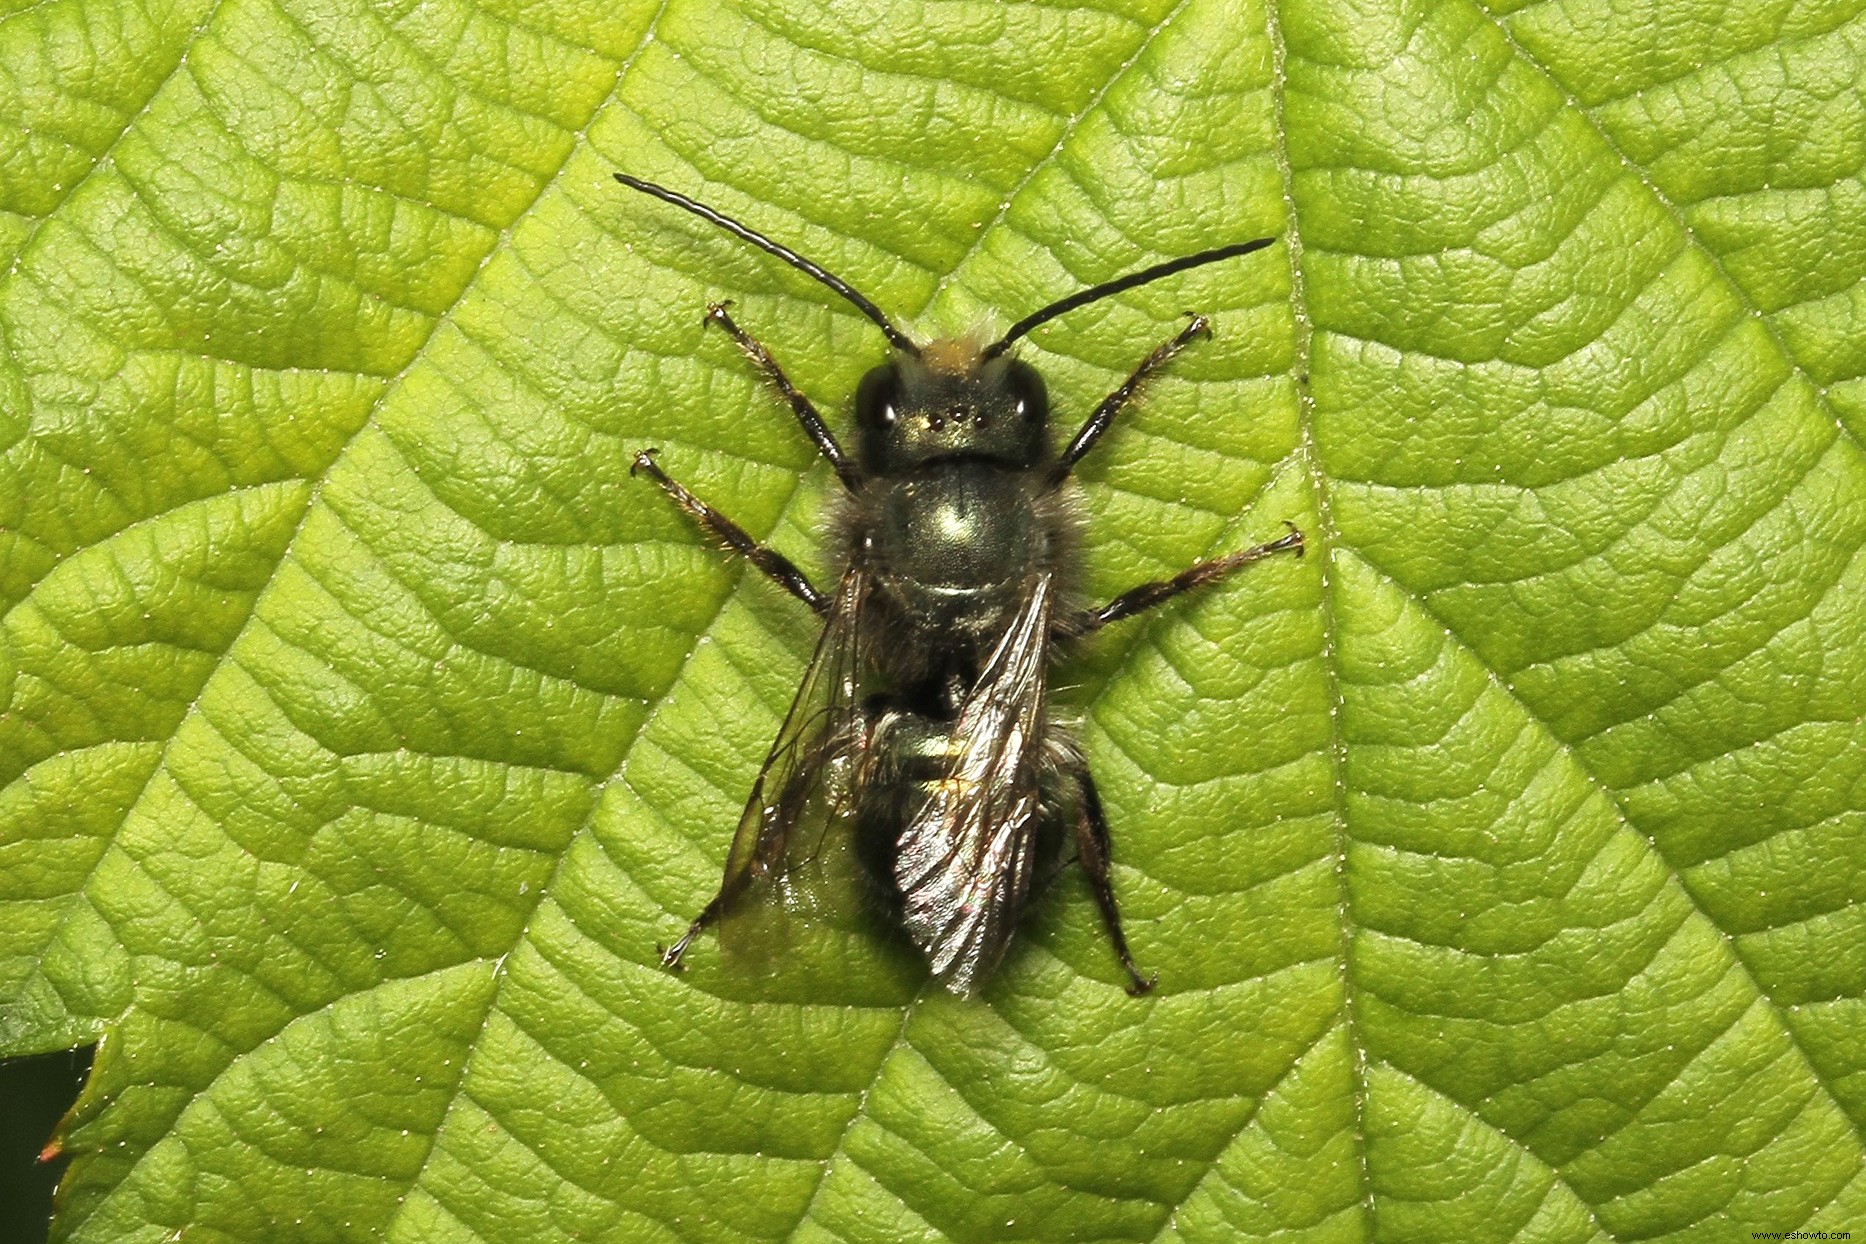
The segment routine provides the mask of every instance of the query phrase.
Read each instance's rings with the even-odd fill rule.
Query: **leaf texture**
[[[1132,0],[1098,4],[261,0],[44,0],[0,17],[0,625],[0,1052],[102,1044],[73,1118],[57,1234],[65,1240],[1704,1240],[1866,1223],[1866,125],[1866,16],[1859,1],[1704,6],[1685,0]],[[1159,991],[1131,1000],[1074,869],[1048,881],[1023,939],[979,1000],[948,997],[897,939],[821,924],[768,965],[738,964],[704,940],[674,977],[654,953],[711,893],[741,803],[813,639],[805,610],[711,548],[626,468],[638,449],[811,568],[832,476],[701,309],[723,297],[832,418],[884,348],[870,325],[803,277],[610,179],[618,168],[695,194],[825,263],[924,335],[1003,325],[1065,292],[1165,258],[1265,234],[1279,245],[1072,314],[1027,342],[1067,429],[1194,307],[1215,322],[1085,464],[1087,589],[1096,598],[1300,524],[1311,548],[1097,638],[1057,671],[1108,801],[1128,934]]]

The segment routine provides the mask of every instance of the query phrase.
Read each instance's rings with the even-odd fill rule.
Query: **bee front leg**
[[[828,613],[829,601],[790,559],[756,541],[738,525],[699,499],[663,471],[655,460],[656,449],[637,452],[629,474],[646,474],[706,531],[731,549],[744,555],[760,571],[801,600],[818,614]]]
[[[802,429],[832,466],[846,488],[854,492],[862,482],[860,472],[844,451],[807,397],[795,387],[782,368],[763,345],[737,325],[729,314],[730,302],[719,302],[708,306],[704,323],[717,325],[728,334],[790,406]]]
[[[1211,334],[1210,322],[1202,315],[1189,312],[1189,323],[1178,334],[1152,351],[1117,389],[1106,397],[1072,439],[1051,471],[1049,487],[1060,485],[1068,476],[1076,463],[1085,456],[1111,425],[1115,418],[1153,374],[1163,367],[1193,341]]]
[[[1078,792],[1075,832],[1079,861],[1083,867],[1117,957],[1131,980],[1126,992],[1137,997],[1149,992],[1157,982],[1157,972],[1144,977],[1133,961],[1124,934],[1109,874],[1110,846],[1109,829],[1094,780],[1083,761],[1076,759],[1069,764]]]
[[[1160,604],[1174,597],[1219,579],[1247,565],[1283,551],[1293,551],[1300,558],[1304,547],[1302,531],[1286,521],[1289,531],[1284,537],[1197,564],[1170,579],[1145,583],[1121,594],[1100,608],[1072,618],[1065,630],[1071,634],[1086,634]]]

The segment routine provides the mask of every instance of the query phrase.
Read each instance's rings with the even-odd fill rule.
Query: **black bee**
[[[990,345],[955,339],[915,343],[865,297],[825,269],[701,203],[654,184],[619,173],[616,180],[711,222],[825,284],[875,322],[894,348],[891,358],[866,373],[855,398],[857,451],[850,456],[764,347],[736,324],[723,303],[708,307],[705,321],[726,331],[783,398],[843,484],[834,589],[816,588],[790,559],[758,542],[663,472],[650,448],[633,461],[705,530],[817,612],[825,622],[808,670],[743,812],[718,891],[661,960],[674,969],[695,936],[760,890],[779,901],[820,849],[824,832],[844,832],[936,977],[957,994],[971,994],[1007,951],[1039,862],[1070,834],[1133,995],[1152,988],[1129,954],[1109,876],[1110,835],[1095,784],[1076,741],[1046,711],[1046,676],[1053,642],[1085,635],[1280,551],[1303,552],[1300,530],[1133,589],[1095,609],[1074,600],[1076,507],[1067,485],[1071,472],[1147,379],[1210,327],[1201,315],[1153,352],[1098,407],[1059,454],[1050,445],[1046,388],[1036,369],[1007,352],[1018,339],[1059,314],[1174,273],[1269,246],[1266,237],[1162,263],[1084,290],[1026,316]]]

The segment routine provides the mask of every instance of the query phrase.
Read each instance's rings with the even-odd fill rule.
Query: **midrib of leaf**
[[[1316,502],[1322,645],[1319,659],[1328,702],[1331,795],[1337,846],[1335,872],[1339,934],[1339,962],[1342,996],[1341,1017],[1353,1063],[1349,1072],[1363,1237],[1376,1238],[1376,1203],[1368,1157],[1366,1047],[1359,1034],[1353,966],[1354,923],[1347,874],[1351,836],[1347,812],[1345,705],[1336,658],[1341,634],[1335,607],[1332,557],[1340,537],[1333,518],[1328,481],[1316,446],[1314,397],[1307,379],[1311,364],[1314,328],[1308,309],[1302,261],[1303,249],[1286,127],[1288,53],[1279,10],[1280,0],[1264,0],[1267,32],[1272,54],[1273,143],[1287,221],[1286,249],[1288,254],[1296,348],[1293,363],[1301,380],[1296,386],[1299,438],[1297,450]],[[1222,1147],[1214,1152],[1206,1177],[1222,1157]],[[1234,1142],[1247,1122],[1226,1143]]]

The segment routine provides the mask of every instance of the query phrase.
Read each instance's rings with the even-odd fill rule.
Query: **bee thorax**
[[[963,461],[936,465],[877,485],[862,529],[859,553],[902,615],[936,628],[985,629],[1014,607],[1030,572],[1049,558],[1050,535],[1033,505],[1027,477],[978,462]]]

